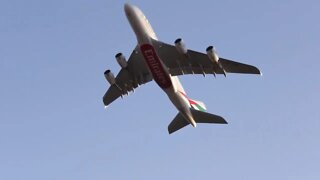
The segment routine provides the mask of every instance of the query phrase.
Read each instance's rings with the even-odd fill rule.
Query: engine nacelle
[[[177,38],[179,39],[176,39],[174,43],[175,43],[175,46],[177,50],[179,53],[184,55],[187,54],[187,49],[184,43],[181,38]]]
[[[206,50],[207,54],[209,58],[213,63],[217,63],[217,65],[219,61],[219,57],[215,50],[216,49],[212,46],[209,46]]]
[[[119,53],[115,55],[115,57],[118,63],[121,67],[122,68],[126,68],[128,64],[127,63],[125,56],[121,53]]]
[[[104,75],[106,79],[110,84],[111,85],[115,84],[116,83],[115,78],[113,74],[110,70],[106,70],[104,73]]]

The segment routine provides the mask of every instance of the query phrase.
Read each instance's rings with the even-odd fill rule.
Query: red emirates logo
[[[172,86],[172,83],[170,78],[166,72],[164,71],[164,67],[163,67],[159,58],[155,51],[154,47],[152,45],[148,44],[144,44],[140,46],[140,49],[143,55],[144,59],[145,59],[150,70],[152,74],[154,79],[159,86],[164,89],[166,89]]]

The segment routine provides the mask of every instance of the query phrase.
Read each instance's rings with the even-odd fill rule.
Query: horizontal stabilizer
[[[196,110],[194,109],[190,109],[193,117],[197,124],[198,123],[210,123],[223,124],[227,124],[226,120],[223,117],[216,115],[201,111]]]
[[[194,119],[196,122],[197,123],[207,123],[224,124],[228,124],[226,120],[223,117],[205,112],[196,110],[191,108],[190,109],[190,110]],[[169,134],[170,134],[188,125],[190,123],[182,116],[183,115],[179,112],[171,123],[169,124],[168,129]]]
[[[170,134],[188,125],[190,123],[182,116],[183,115],[179,112],[171,123],[169,124],[168,129],[169,134]]]

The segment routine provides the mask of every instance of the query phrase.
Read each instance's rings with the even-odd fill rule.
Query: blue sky
[[[109,86],[103,76],[103,71],[110,68],[116,74],[120,69],[113,56],[118,52],[122,52],[128,57],[136,44],[136,40],[123,11],[124,1],[88,0],[49,1],[37,0],[1,0],[0,8],[0,179],[13,180],[38,179],[58,180],[65,179],[91,180],[114,179],[288,179],[319,179],[320,173],[320,116],[319,107],[320,77],[319,68],[320,46],[319,1],[305,0],[255,1],[251,0],[233,1],[133,1],[146,15],[161,41],[172,43],[177,37],[182,37],[188,48],[204,52],[207,45],[214,45],[220,56],[255,65],[262,70],[264,76],[235,75],[213,77],[185,76],[180,78],[189,96],[205,102],[209,112],[223,116],[228,121],[229,125],[200,125],[196,128],[187,127],[169,136],[167,132],[167,126],[178,112],[155,82],[145,85],[129,96],[114,102],[106,111],[103,107],[102,97]]]

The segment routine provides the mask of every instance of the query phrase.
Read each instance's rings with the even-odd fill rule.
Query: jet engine
[[[210,60],[214,63],[218,65],[218,66],[222,71],[222,72],[226,78],[226,72],[223,67],[221,63],[219,61],[219,57],[217,53],[216,52],[215,48],[212,46],[210,46],[206,49],[207,53],[207,54]]]
[[[106,79],[110,84],[111,85],[115,84],[116,83],[115,78],[113,74],[110,70],[106,70],[104,73],[104,75]]]
[[[125,56],[121,53],[117,53],[115,56],[116,59],[118,63],[121,67],[122,68],[126,68],[128,64],[127,63]]]
[[[184,55],[187,54],[187,49],[184,43],[181,38],[177,38],[179,39],[176,39],[174,43],[175,43],[175,46],[177,50],[179,53]]]
[[[217,63],[217,65],[219,61],[219,57],[216,52],[214,47],[213,46],[209,46],[206,50],[207,54],[209,58],[213,63]]]

